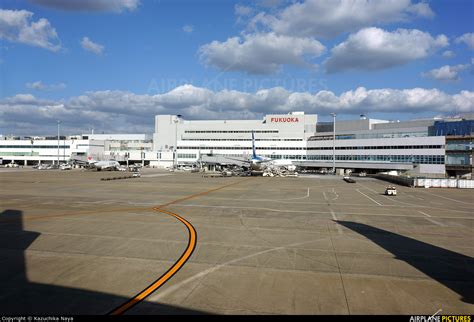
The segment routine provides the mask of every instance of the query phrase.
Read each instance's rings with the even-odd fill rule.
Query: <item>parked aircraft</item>
[[[93,158],[89,156],[86,161],[78,160],[73,160],[74,163],[82,165],[86,167],[97,169],[97,171],[106,170],[119,170],[121,167],[118,161],[112,160],[97,161],[93,159]]]
[[[254,131],[252,131],[252,155],[249,160],[237,159],[232,159],[237,161],[245,162],[250,164],[250,170],[257,172],[261,172],[268,166],[272,166],[276,167],[285,168],[290,171],[295,171],[296,167],[291,160],[283,159],[274,159],[261,156],[257,155],[255,143],[255,138]],[[228,158],[231,159],[233,158]]]
[[[114,160],[107,160],[105,161],[94,161],[90,162],[90,163],[92,167],[97,169],[97,171],[106,170],[118,170],[120,167],[120,163]]]

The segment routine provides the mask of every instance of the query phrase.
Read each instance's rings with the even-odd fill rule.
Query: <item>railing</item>
[[[414,181],[414,187],[437,188],[453,188],[474,189],[474,180],[462,179],[444,179],[424,178],[416,178]]]
[[[464,179],[454,179],[432,178],[414,178],[402,176],[395,176],[384,174],[378,174],[373,177],[383,180],[397,184],[412,187],[437,188],[453,188],[470,189],[474,189],[474,180]]]

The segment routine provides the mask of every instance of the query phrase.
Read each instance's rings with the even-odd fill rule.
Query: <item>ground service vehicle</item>
[[[385,195],[393,196],[397,195],[397,191],[395,187],[394,186],[390,186],[388,187],[387,187],[385,191]]]

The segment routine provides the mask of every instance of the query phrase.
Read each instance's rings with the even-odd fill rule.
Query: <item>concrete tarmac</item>
[[[356,184],[343,182],[342,177],[314,176],[290,178],[248,177],[204,178],[199,174],[165,172],[154,169],[143,169],[141,178],[101,181],[105,177],[124,176],[121,172],[35,170],[25,169],[0,169],[0,314],[108,314],[140,294],[173,267],[186,249],[193,246],[193,252],[165,282],[142,301],[126,310],[124,314],[388,314],[431,315],[441,309],[440,314],[474,314],[474,194],[472,190],[452,189],[422,189],[397,186],[398,195],[394,197],[383,196],[383,192],[388,183],[370,178],[356,178]],[[176,214],[190,223],[196,231],[198,242],[190,246],[190,233],[184,223],[166,212]]]

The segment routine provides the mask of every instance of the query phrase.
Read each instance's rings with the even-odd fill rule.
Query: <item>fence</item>
[[[414,181],[414,187],[437,188],[455,188],[470,189],[474,189],[474,180],[462,179],[441,179],[421,178],[416,178]]]
[[[413,178],[401,176],[395,176],[384,174],[378,174],[374,176],[374,177],[379,179],[401,185],[413,187],[436,188],[453,188],[470,189],[474,189],[474,180],[462,179],[453,179],[431,178]]]

